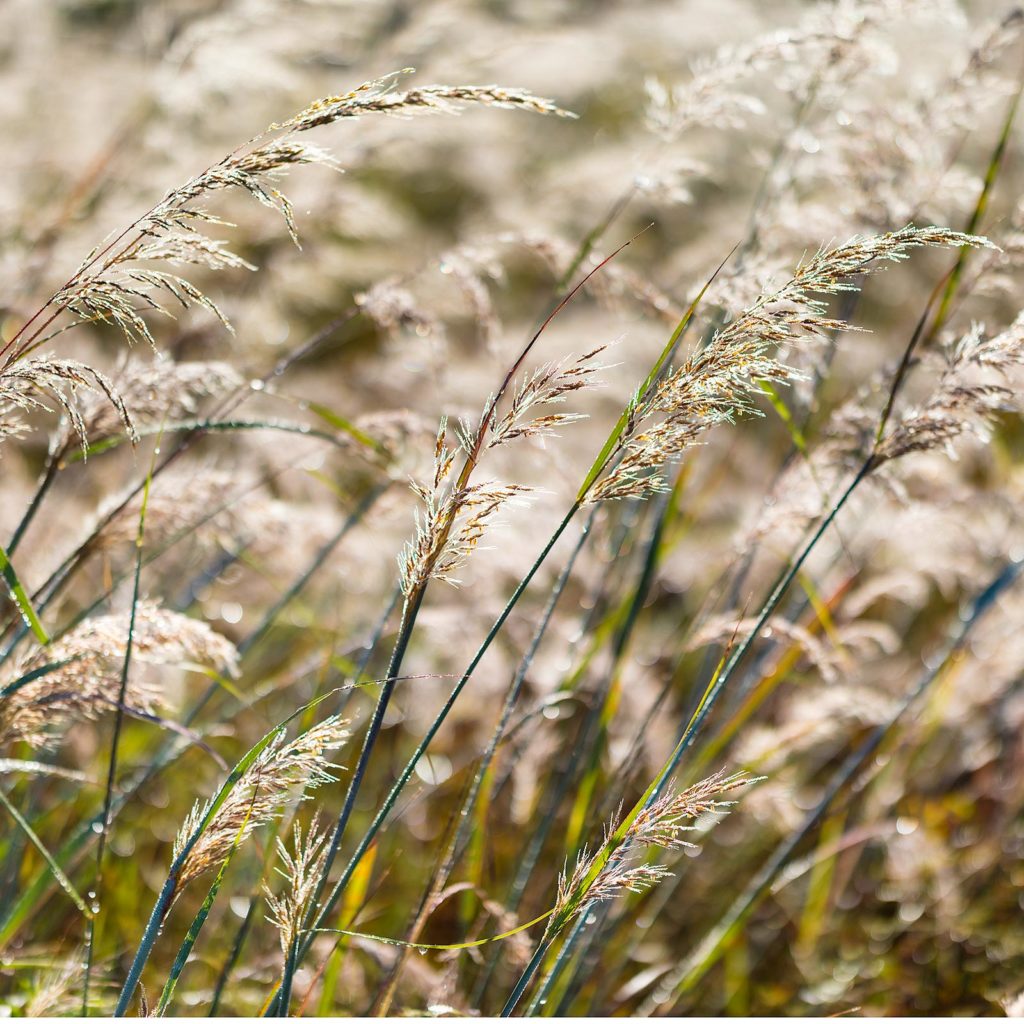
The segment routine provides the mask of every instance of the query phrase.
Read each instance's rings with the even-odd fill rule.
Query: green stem
[[[584,929],[589,911],[589,905],[581,910],[571,932],[559,953],[551,970],[537,990],[526,1011],[525,1016],[534,1016],[539,1009],[546,1004],[556,981],[571,955],[577,939]]]
[[[821,799],[798,828],[776,849],[722,918],[671,978],[664,981],[643,1006],[641,1015],[651,1015],[671,999],[677,999],[691,989],[717,960],[726,943],[744,922],[801,842],[820,821],[838,794],[863,767],[888,734],[941,674],[952,658],[964,649],[972,631],[992,607],[998,597],[1017,580],[1024,562],[1012,561],[1006,564],[987,587],[978,596],[957,626],[933,668],[926,670],[888,718],[877,726],[863,744],[850,754],[830,781]]]
[[[125,653],[122,665],[105,790],[100,833],[97,845],[96,876],[95,890],[101,907],[103,895],[103,864],[111,818],[111,810],[116,780],[120,739],[122,731],[136,624],[137,611],[140,594],[140,583],[143,560],[143,544],[145,521],[153,469],[152,463],[146,478],[137,529],[135,566],[128,634],[125,645]],[[88,1017],[88,998],[94,954],[96,923],[95,916],[90,920],[83,992],[82,1015]]]
[[[397,636],[384,682],[379,692],[377,702],[365,734],[359,757],[334,829],[315,892],[303,921],[303,928],[307,928],[326,887],[331,867],[337,855],[361,786],[366,774],[370,757],[383,725],[383,721],[391,699],[425,591],[425,586],[420,586],[407,600],[404,606]],[[300,962],[298,956],[286,959],[281,986],[269,1012],[286,1010],[285,995],[290,992],[292,974]],[[323,912],[317,918],[313,927],[320,926],[333,903],[329,901]],[[302,953],[307,951],[313,937],[312,933]]]
[[[14,532],[7,549],[9,555],[13,555],[55,479],[59,467],[60,453],[50,452],[47,458],[45,469],[31,501]]]
[[[511,1015],[527,987],[532,980],[544,959],[551,944],[553,937],[546,934],[539,943],[534,953],[509,996],[500,1014],[501,1017],[507,1017]]]
[[[520,695],[525,678],[552,618],[556,606],[570,578],[577,559],[587,540],[599,507],[594,505],[582,528],[578,541],[553,588],[530,643],[515,672],[504,702],[501,714],[488,745],[482,756],[467,796],[460,811],[461,821],[453,843],[453,857],[457,858],[467,838],[467,834],[473,827],[472,814],[484,780],[507,728],[512,713]],[[454,864],[449,864],[446,869],[450,871]]]
[[[315,929],[323,927],[344,891],[361,859],[369,848],[421,758],[433,740],[482,658],[550,552],[581,507],[579,503],[574,503],[552,535],[524,578],[520,582],[464,672],[380,807],[341,875],[311,924],[308,915],[303,927],[310,933],[297,951],[296,966],[301,963],[315,939]],[[311,907],[317,907],[329,869],[325,867],[315,899],[311,903]],[[269,1004],[265,1015],[277,1015],[279,1006],[279,993]],[[389,667],[388,681],[393,681]]]
[[[756,623],[730,657],[721,671],[715,676],[683,731],[671,755],[643,795],[607,840],[602,854],[596,857],[587,875],[580,883],[581,891],[586,892],[614,854],[621,851],[629,829],[640,813],[655,801],[674,772],[722,690],[736,670],[772,615],[811,552],[859,485],[877,465],[873,455],[868,457],[838,500],[817,528],[800,553],[780,579],[763,607]],[[586,914],[590,904],[586,903],[580,913]],[[520,996],[525,986],[516,985]],[[572,941],[565,944],[571,948]]]
[[[360,861],[365,854],[421,758],[440,729],[451,709],[513,609],[554,546],[581,507],[574,503],[506,604],[504,609],[489,631],[473,658],[392,787],[360,841],[341,876],[321,908],[312,927],[321,928],[340,898]],[[312,932],[299,949],[299,962],[304,957],[313,941]]]
[[[58,864],[55,859],[23,816],[0,789],[0,802],[13,818],[42,857],[58,883],[82,914],[88,919],[91,915],[91,911]]]
[[[5,550],[0,546],[0,573],[3,577],[12,599],[17,606],[26,626],[33,632],[39,642],[43,645],[49,644],[50,638],[46,630],[39,619],[32,602],[24,588]]]
[[[292,981],[297,963],[297,937],[290,944],[282,976],[282,981],[278,996],[279,1017],[288,1017],[291,998]]]
[[[162,928],[163,923],[172,906],[176,889],[180,864],[172,867],[155,903],[142,938],[116,1005],[114,1017],[122,1017],[126,1015],[131,999],[138,985],[143,970]]]
[[[845,490],[815,530],[799,554],[779,580],[763,607],[755,624],[726,662],[722,670],[714,680],[680,738],[679,742],[662,772],[656,789],[651,793],[649,803],[657,798],[665,781],[675,770],[697,731],[709,713],[717,698],[759,636],[812,552],[849,499],[877,465],[873,456],[866,459]]]

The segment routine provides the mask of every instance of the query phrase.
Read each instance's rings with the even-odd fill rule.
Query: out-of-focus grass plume
[[[992,0],[668,0],[219,0],[9,0],[0,11],[0,467],[0,1008],[9,1014],[352,1015],[1020,1015],[1024,980],[1024,655],[1022,370],[1024,9]]]

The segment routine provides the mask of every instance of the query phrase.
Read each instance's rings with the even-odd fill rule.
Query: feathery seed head
[[[130,625],[130,613],[123,612],[87,619],[60,640],[16,658],[0,684],[0,747],[20,739],[38,748],[58,741],[73,722],[90,720],[115,709]],[[132,650],[133,661],[156,664],[202,663],[228,675],[236,673],[238,653],[231,643],[202,622],[144,600],[136,606]],[[129,705],[146,711],[160,702],[160,691],[129,677],[126,699]]]
[[[543,365],[522,380],[514,392],[506,412],[491,422],[486,447],[493,448],[519,438],[549,436],[561,426],[586,418],[581,414],[569,413],[544,413],[528,418],[528,414],[548,406],[564,403],[568,395],[600,384],[594,375],[605,368],[594,361],[607,347],[602,346],[574,359],[565,359]]]
[[[639,812],[622,836],[618,837],[614,826],[607,826],[603,843],[592,856],[587,850],[581,852],[571,874],[560,875],[553,919],[560,927],[590,902],[615,899],[627,892],[640,893],[663,879],[671,873],[661,864],[636,864],[635,857],[637,847],[654,846],[666,849],[675,849],[694,845],[682,841],[681,834],[694,826],[687,824],[706,814],[726,812],[733,803],[719,799],[724,795],[756,780],[741,772],[730,774],[720,771],[679,793],[667,793]]]
[[[123,426],[133,442],[137,440],[134,425],[123,397],[108,378],[99,371],[73,360],[39,357],[15,362],[0,372],[0,442],[6,436],[24,432],[19,413],[49,408],[40,395],[46,393],[53,397],[63,411],[66,423],[61,435],[65,441],[74,436],[79,442],[84,456],[88,439],[88,417],[92,416],[89,403],[78,400],[78,390],[103,398],[91,404],[93,411],[99,405],[112,410],[114,420]]]
[[[307,910],[313,898],[327,853],[327,832],[319,831],[319,816],[317,812],[303,836],[300,823],[296,821],[293,827],[293,843],[290,851],[280,836],[276,840],[276,847],[281,866],[274,870],[287,880],[287,888],[279,895],[275,895],[268,883],[263,888],[270,912],[270,919],[277,927],[282,951],[286,956],[297,938]]]
[[[271,127],[296,131],[305,131],[343,119],[351,119],[374,113],[402,116],[426,112],[456,113],[469,105],[491,106],[507,109],[522,109],[538,113],[574,118],[575,114],[560,108],[551,101],[534,95],[524,90],[507,88],[494,85],[472,86],[429,86],[402,91],[394,91],[396,75],[412,72],[412,68],[403,70],[367,83],[346,94],[322,98],[289,120]]]
[[[177,880],[178,891],[205,872],[219,867],[237,844],[241,843],[259,827],[278,816],[301,787],[303,800],[319,786],[336,780],[333,764],[326,759],[325,754],[342,746],[349,736],[348,721],[334,715],[285,744],[283,729],[258,756],[235,784],[205,827],[198,832],[213,805],[213,800],[196,803],[180,829],[173,848],[173,857],[176,862],[184,854]]]
[[[774,355],[782,346],[852,329],[845,321],[830,317],[820,296],[859,290],[861,278],[886,263],[902,263],[913,249],[929,246],[991,246],[988,240],[937,227],[910,227],[870,238],[857,236],[842,245],[822,249],[798,265],[792,276],[779,287],[767,287],[750,306],[714,333],[709,343],[691,356],[647,394],[637,396],[618,448],[618,462],[590,489],[588,502],[643,496],[668,488],[661,467],[678,459],[712,426],[758,412],[753,400],[761,391],[762,383],[785,384],[803,375]]]
[[[1012,368],[1024,364],[1024,313],[1006,329],[993,337],[986,337],[982,325],[976,324],[945,353],[946,363],[931,397],[918,408],[909,410],[878,446],[876,457],[880,464],[912,453],[946,448],[952,454],[952,444],[970,430],[986,438],[989,423],[999,411],[1019,407],[1018,389],[1009,386],[1006,377]]]
[[[222,395],[242,385],[242,377],[227,363],[210,361],[178,362],[167,359],[158,359],[149,363],[132,360],[117,374],[116,386],[124,408],[129,410],[133,421],[140,426],[167,421],[172,423],[195,414],[204,398]],[[93,392],[84,396],[80,404],[81,419],[85,435],[93,442],[116,436],[125,425],[117,409]],[[58,450],[71,441],[69,424],[58,444]]]

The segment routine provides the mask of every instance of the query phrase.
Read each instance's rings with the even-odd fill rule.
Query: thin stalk
[[[919,345],[927,345],[935,338],[949,316],[953,301],[959,288],[969,254],[969,246],[963,246],[960,251],[955,265],[939,283],[903,355],[876,434],[876,443],[880,441],[892,413],[896,397],[910,368],[914,354]],[[1005,153],[1024,89],[1024,76],[1020,84],[1008,107],[1000,133],[988,164],[980,192],[966,226],[967,232],[975,233],[988,206]],[[938,297],[937,292],[942,289],[937,311],[927,334],[924,330],[927,316]]]
[[[352,855],[342,874],[319,909],[311,929],[321,928],[340,898],[359,862],[366,852],[421,758],[441,727],[445,719],[500,629],[552,549],[574,517],[580,506],[574,504],[514,592],[500,615],[491,628],[467,669],[457,683],[443,706],[385,798]],[[316,933],[311,932],[299,950],[299,963],[308,952]]]
[[[589,970],[593,965],[592,961],[599,959],[603,951],[600,939],[606,928],[606,923],[610,913],[610,904],[604,903],[588,916],[596,919],[577,953],[572,972],[563,980],[562,989],[557,1002],[550,1004],[544,1012],[544,1016],[564,1016],[572,1002],[579,993],[589,974]]]
[[[358,760],[348,787],[342,808],[335,826],[325,860],[325,867],[321,874],[304,923],[308,922],[320,900],[328,879],[328,865],[336,856],[367,769],[369,760],[397,681],[397,676],[411,637],[414,625],[425,593],[422,587],[403,605],[397,639],[394,645],[384,681],[364,737]],[[285,977],[282,982],[282,992],[290,985],[290,977]],[[317,927],[324,915],[317,916]]]
[[[772,615],[811,552],[855,490],[876,465],[873,454],[864,463],[826,517],[822,521],[797,558],[782,576],[763,607],[756,624],[728,659],[722,670],[714,676],[692,716],[682,732],[675,748],[644,794],[611,835],[602,853],[597,857],[580,886],[585,892],[610,859],[621,847],[631,826],[641,812],[658,798],[721,692]],[[535,963],[533,959],[520,978],[502,1013],[503,1017],[510,1015],[543,958]],[[549,929],[541,943],[547,950],[557,936],[557,929]],[[589,901],[578,912],[585,917],[592,905]]]
[[[557,282],[556,289],[560,293],[567,289],[572,279],[611,225],[623,213],[637,191],[635,182],[627,188],[614,202],[603,219],[588,232],[579,247],[574,257]]]
[[[15,552],[25,532],[32,521],[56,478],[59,468],[60,454],[55,452],[49,452],[44,470],[30,503],[17,526],[8,545],[7,551],[10,555]]]
[[[598,506],[594,506],[584,523],[576,544],[556,582],[528,647],[514,673],[508,689],[501,713],[456,817],[456,825],[434,878],[424,895],[419,912],[407,935],[407,941],[415,944],[424,926],[433,901],[443,890],[466,845],[468,835],[474,828],[473,813],[485,780],[521,692],[523,683],[550,622],[558,602],[570,578],[577,559],[586,543],[598,511]],[[406,947],[393,972],[392,989],[397,980],[398,971],[409,951]],[[381,1001],[375,1011],[378,1015],[386,1012],[386,1004]]]
[[[507,693],[500,717],[493,731],[491,739],[481,758],[469,792],[460,812],[462,819],[454,846],[457,856],[467,839],[467,833],[473,828],[472,813],[483,782],[506,731],[513,711],[518,701],[526,675],[549,626],[555,609],[572,574],[575,564],[587,541],[598,511],[598,506],[594,506],[582,527],[578,540],[552,590],[529,645],[518,666]]]
[[[685,751],[713,706],[718,696],[759,636],[812,552],[850,498],[877,465],[872,454],[863,464],[827,514],[821,521],[796,558],[782,575],[763,606],[755,624],[725,662],[723,669],[712,681],[680,738],[678,744],[664,770],[657,788],[652,794],[652,799],[656,799],[669,775],[673,773]]]
[[[156,1011],[156,1016],[163,1016],[172,999],[178,981],[204,925],[221,886],[228,867],[244,836],[247,824],[258,793],[258,779],[245,818],[236,833],[231,849],[221,864],[214,882],[194,919],[181,945],[173,963],[168,979],[163,989]]]
[[[141,978],[142,971],[162,928],[163,922],[170,910],[173,903],[177,886],[177,871],[171,870],[163,885],[149,917],[141,942],[131,966],[114,1012],[114,1017],[122,1017],[126,1015],[131,999]]]
[[[534,816],[539,822],[520,858],[519,866],[504,902],[505,908],[513,914],[517,911],[525,894],[526,888],[541,857],[546,842],[555,823],[555,815],[569,790],[575,776],[570,765],[565,765],[559,770],[554,787],[548,787],[545,802]],[[477,1006],[486,994],[499,961],[500,947],[495,950],[474,990],[473,1003]],[[580,746],[587,746],[595,716],[589,715],[577,741]]]
[[[230,952],[218,976],[212,995],[208,1016],[213,1017],[218,1016],[219,1004],[232,969],[237,962],[251,927],[259,900],[258,897],[251,897],[249,903],[246,914],[235,935]]]
[[[579,915],[567,940],[563,945],[552,968],[528,1005],[525,1016],[534,1016],[540,1008],[546,1005],[555,982],[566,965],[571,955],[576,941],[586,926],[588,915]]]
[[[40,619],[33,602],[29,596],[6,552],[0,546],[0,571],[8,590],[11,601],[17,608],[23,624],[23,633],[32,632],[41,645],[48,645],[51,639]]]
[[[124,1016],[140,980],[143,971],[161,931],[163,924],[177,896],[180,877],[191,853],[235,787],[258,758],[276,738],[282,736],[290,723],[326,699],[325,695],[302,705],[263,735],[246,753],[230,772],[214,798],[207,804],[203,817],[187,840],[182,843],[168,870],[167,876],[156,901],[135,954],[115,1010],[115,1016]]]
[[[601,753],[607,736],[608,722],[614,710],[611,703],[621,684],[622,665],[628,651],[635,628],[664,554],[663,541],[671,510],[675,509],[685,475],[681,470],[677,475],[672,490],[656,495],[652,501],[652,526],[646,538],[639,576],[629,597],[626,613],[613,638],[610,663],[603,688],[600,727],[590,753],[591,764],[573,810],[576,828],[571,828],[567,850],[570,858],[580,850],[579,834],[586,820],[598,772]]]
[[[560,762],[551,782],[544,790],[531,817],[538,823],[518,859],[518,869],[502,904],[509,913],[516,913],[543,852],[544,846],[556,821],[556,814],[576,776],[576,757]],[[631,602],[627,602],[609,612],[595,625],[603,594],[607,592],[610,575],[606,573],[601,577],[601,585],[587,603],[592,608],[578,632],[603,636],[606,624],[613,627],[610,635],[613,649],[617,647],[616,637],[622,637],[623,624],[630,619]],[[601,704],[597,703],[591,706],[581,727],[573,739],[573,751],[585,751],[593,746],[601,719]],[[497,946],[489,958],[475,985],[471,1001],[473,1005],[481,1005],[501,956],[501,948]],[[560,685],[563,690],[576,686],[598,645],[594,643],[584,658],[582,665],[573,670],[568,679]],[[630,527],[622,523],[612,545],[611,564],[618,564]],[[607,686],[612,676],[606,672],[604,679]]]
[[[353,683],[358,683],[364,676],[370,662],[378,648],[388,623],[402,599],[401,587],[396,585],[384,610],[380,615],[370,636],[365,644],[352,676]],[[339,694],[338,704],[334,713],[341,713],[355,689],[348,689]]]
[[[0,787],[0,802],[12,817],[29,840],[43,858],[50,872],[84,917],[89,918],[92,912],[60,867],[56,860],[22,814],[18,810],[9,800]]]
[[[101,828],[97,843],[95,893],[101,907],[103,898],[103,875],[104,857],[111,819],[111,809],[116,780],[120,739],[122,731],[136,624],[137,609],[139,600],[146,512],[148,503],[153,465],[151,461],[143,493],[135,544],[136,549],[134,576],[128,633],[120,677],[116,711],[114,721],[102,813]],[[89,1016],[88,997],[94,956],[96,913],[89,920],[85,971],[83,987],[82,1017]],[[154,462],[158,451],[158,447],[153,456]]]
[[[237,963],[254,919],[255,912],[260,901],[259,895],[249,898],[248,906],[242,921],[237,930],[227,957],[219,972],[209,1010],[209,1016],[216,1016],[219,1004],[231,973]],[[388,621],[401,600],[401,589],[397,585],[384,611],[380,616],[369,639],[365,645],[352,677],[354,682],[358,682],[363,676],[371,659],[376,651]],[[340,714],[354,689],[342,689],[338,695],[338,702],[333,713]]]
[[[418,581],[407,596],[388,672],[364,738],[364,744],[326,855],[320,878],[302,926],[308,928],[324,891],[370,757],[382,724],[417,616],[429,583],[433,566],[428,563]],[[547,328],[556,317],[593,277],[635,240],[636,235],[621,245],[589,271],[554,307],[537,329],[507,371],[499,387],[487,403],[472,444],[458,477],[452,486],[455,491],[465,489],[484,449],[485,441],[500,402],[515,376]],[[582,504],[582,498],[576,502],[544,550],[543,559]],[[433,550],[439,553],[455,525],[451,519],[441,525]],[[327,903],[312,926],[317,928],[342,891],[336,885]],[[299,952],[299,962],[312,943],[312,934]],[[277,1013],[280,993],[268,1009],[268,1013]],[[539,567],[538,561],[529,574],[530,580]],[[525,588],[522,583],[516,592],[516,600]],[[501,624],[512,608],[508,607],[500,619]],[[496,634],[496,629],[488,635],[487,646]]]
[[[997,177],[1002,166],[1024,90],[1024,75],[1022,75],[1016,92],[1009,102],[998,139],[990,157],[978,197],[966,224],[965,233],[975,234],[988,208]],[[969,254],[969,246],[961,248],[955,267],[950,276],[934,321],[926,339],[925,345],[933,339],[947,320],[964,272]]]
[[[371,1004],[365,1016],[380,1017],[390,1016],[391,1007],[402,970],[413,950],[419,945],[418,940],[429,918],[444,903],[446,883],[459,822],[459,814],[450,816],[443,835],[440,850],[422,893],[418,905],[403,939],[397,940],[399,948],[395,960],[379,983]]]
[[[548,938],[550,932],[546,931],[513,989],[501,1011],[500,1016],[505,1017],[510,1016],[545,958],[553,937]]]
[[[679,471],[672,491],[659,495],[655,509],[653,525],[647,538],[645,554],[640,575],[630,600],[629,611],[613,644],[613,662],[608,674],[613,675],[619,673],[619,666],[627,651],[631,637],[655,576],[659,564],[665,553],[664,535],[678,506],[678,496],[684,480],[684,471]],[[549,973],[527,1010],[527,1016],[533,1015],[539,1007],[548,1001],[557,978],[566,965],[590,915],[581,916]],[[561,1016],[568,993],[562,997],[555,1014]],[[614,804],[616,799],[614,790],[603,803]],[[585,954],[585,950],[576,958],[577,966],[581,963]],[[629,758],[626,759],[624,777],[628,777]],[[599,931],[599,925],[591,931],[591,938]],[[640,730],[637,738],[644,733]]]
[[[926,670],[885,721],[879,724],[870,735],[846,760],[831,779],[821,799],[804,821],[776,850],[730,907],[722,919],[687,959],[680,970],[647,999],[640,1010],[640,1015],[650,1016],[671,999],[677,999],[691,989],[715,962],[725,942],[739,928],[802,841],[822,819],[838,793],[861,769],[889,733],[943,672],[951,660],[964,650],[971,633],[993,606],[997,598],[1017,581],[1024,561],[1009,561],[975,599],[966,614],[962,616],[935,665]]]
[[[282,977],[281,986],[278,993],[279,1016],[288,1018],[291,999],[292,980],[297,963],[297,952],[298,940],[296,936],[290,944]]]

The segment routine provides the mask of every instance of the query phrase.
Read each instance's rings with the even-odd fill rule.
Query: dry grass
[[[0,1006],[11,1015],[550,1015],[1019,1014],[1024,652],[1020,636],[1024,233],[1018,117],[1024,14],[998,5],[871,0],[798,3],[424,4],[235,0],[219,4],[15,0],[2,12],[8,158],[0,172],[0,460]]]

